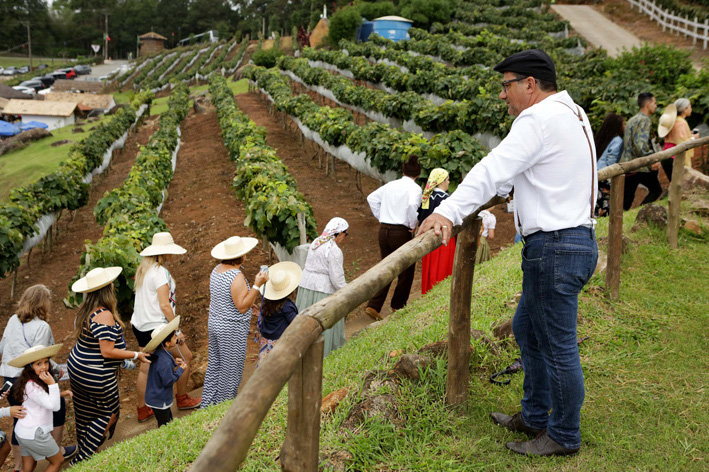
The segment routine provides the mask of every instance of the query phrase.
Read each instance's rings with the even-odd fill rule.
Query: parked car
[[[55,80],[62,79],[67,79],[67,74],[63,72],[59,71],[57,71],[47,74],[49,76],[55,78]]]
[[[23,66],[18,69],[19,71],[19,73],[24,74],[29,72],[30,71],[29,66]]]
[[[4,68],[3,75],[13,76],[12,75],[20,74],[17,68],[18,67],[11,66],[5,69]]]
[[[48,68],[48,65],[46,64],[41,64],[36,67],[36,70],[43,70]]]
[[[13,89],[26,94],[34,96],[36,93],[35,89],[26,87],[18,86],[14,86]]]
[[[77,74],[76,73],[73,68],[66,68],[62,69],[58,69],[57,72],[63,72],[66,74],[66,78],[68,79],[72,79],[76,77]]]
[[[32,88],[37,92],[46,88],[46,87],[42,81],[32,79],[34,80],[28,80],[23,82],[18,85],[22,87]]]
[[[4,69],[4,67],[0,66],[0,75],[3,75]]]
[[[38,80],[42,82],[46,87],[51,87],[54,83],[56,79],[54,77],[47,75],[43,76],[39,76],[32,80]]]
[[[73,68],[77,75],[86,75],[91,74],[92,68],[88,65],[78,65]]]

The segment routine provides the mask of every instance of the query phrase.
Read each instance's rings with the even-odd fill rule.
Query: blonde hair
[[[134,286],[134,292],[136,292],[142,287],[144,280],[145,275],[150,269],[156,265],[159,266],[164,266],[167,259],[167,255],[159,255],[155,256],[144,256],[139,265],[136,272]]]
[[[38,284],[30,287],[25,290],[18,303],[16,313],[21,323],[26,323],[36,318],[46,321],[48,313],[51,311],[51,292],[44,284]]]
[[[90,292],[84,294],[84,299],[77,313],[75,321],[75,332],[78,339],[85,328],[90,330],[89,320],[89,316],[95,311],[97,307],[103,307],[110,311],[115,321],[124,329],[126,325],[120,318],[117,308],[117,301],[112,284],[110,284],[97,290]]]

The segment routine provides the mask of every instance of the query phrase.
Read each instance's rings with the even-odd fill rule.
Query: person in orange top
[[[676,118],[671,128],[665,137],[665,142],[663,150],[669,149],[690,139],[695,139],[685,118],[692,114],[692,109],[690,101],[685,98],[680,98],[673,103],[676,110]],[[671,180],[674,155],[671,159],[666,159],[661,162],[663,169],[669,180]],[[685,152],[685,166],[691,167],[691,160],[693,156],[693,148]],[[661,135],[663,128],[662,119],[658,130]]]

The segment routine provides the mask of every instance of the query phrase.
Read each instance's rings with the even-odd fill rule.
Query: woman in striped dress
[[[74,292],[84,293],[84,300],[78,311],[75,321],[77,342],[70,354],[68,361],[68,368],[74,405],[78,451],[71,464],[90,458],[106,438],[110,438],[113,434],[119,415],[119,394],[116,374],[119,367],[128,359],[137,359],[149,363],[146,353],[127,351],[123,333],[124,324],[120,319],[116,308],[117,302],[114,292],[113,283],[123,269],[117,266],[108,268],[95,268],[71,287]]]
[[[240,268],[245,255],[257,245],[258,240],[254,238],[231,237],[215,246],[211,252],[212,256],[220,262],[213,270],[210,276],[210,303],[208,324],[209,344],[209,356],[202,394],[201,408],[235,398],[242,378],[247,349],[247,341],[252,313],[251,308],[259,294],[259,289],[268,279],[267,272],[260,272],[256,275],[254,286],[250,287]]]

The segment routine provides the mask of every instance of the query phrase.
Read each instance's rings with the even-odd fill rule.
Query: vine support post
[[[297,363],[295,370],[288,382],[288,411],[286,436],[280,452],[281,467],[283,471],[318,471],[320,425],[322,390],[322,381],[324,342],[324,338],[322,334],[311,346]]]
[[[609,209],[609,228],[606,279],[606,290],[609,292],[610,300],[617,300],[619,296],[622,244],[623,222],[623,201],[624,193],[625,175],[622,174],[611,178],[611,189]]]
[[[19,267],[16,267],[14,271],[13,278],[11,286],[10,299],[10,301],[13,301],[14,299],[15,288],[16,286],[18,274]]]
[[[448,361],[446,399],[447,405],[462,406],[466,403],[469,378],[471,298],[476,255],[482,219],[477,217],[470,226],[458,234],[456,242],[450,300],[450,310],[448,336]]]
[[[709,18],[706,18],[704,24],[704,32],[705,34],[703,42],[703,49],[706,50],[709,39]]]
[[[302,245],[307,243],[307,237],[306,222],[305,213],[301,212],[297,214],[297,221],[299,230],[300,240],[300,244]]]
[[[686,152],[683,152],[675,156],[673,164],[673,171],[669,189],[667,237],[670,247],[674,249],[678,248],[678,235],[680,219],[680,207],[682,196],[681,191],[684,169],[685,156]]]
[[[693,46],[696,46],[698,33],[699,28],[698,25],[698,18],[696,15],[694,18],[694,31],[693,42]]]

